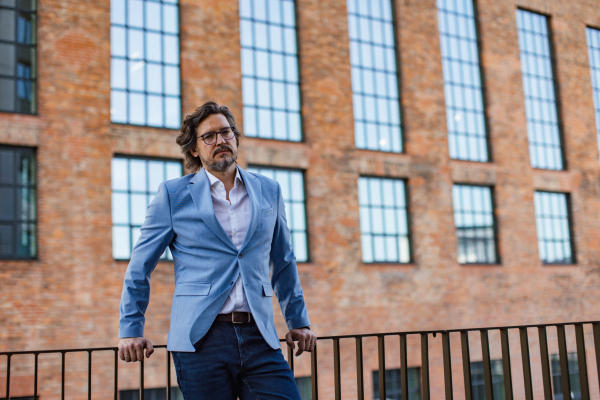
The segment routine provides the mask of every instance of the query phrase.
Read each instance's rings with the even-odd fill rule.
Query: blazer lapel
[[[203,167],[191,180],[187,187],[198,210],[202,219],[213,233],[218,237],[226,244],[237,252],[237,249],[222,227],[215,215],[210,189],[210,183]]]
[[[262,194],[260,181],[251,174],[239,167],[238,168],[243,179],[252,205],[251,221],[244,240],[241,247],[242,251],[250,241],[258,225],[262,208],[261,206]]]

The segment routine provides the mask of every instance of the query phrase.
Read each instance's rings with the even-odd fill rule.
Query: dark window
[[[545,263],[559,263],[569,264],[574,262],[571,239],[570,226],[570,214],[567,194],[562,193],[540,192],[535,192],[534,199],[536,216],[538,243],[540,259]]]
[[[473,400],[486,400],[485,382],[484,377],[483,362],[470,362],[471,375],[472,397]],[[505,393],[502,360],[491,360],[490,364],[492,379],[492,387],[494,400],[505,400]]]
[[[473,0],[438,0],[437,3],[445,88],[447,122],[450,157],[456,159],[485,162],[489,160],[487,145],[487,140],[479,59],[479,54]]]
[[[396,56],[396,43],[394,33],[394,21],[391,0],[347,0],[348,21],[350,44],[350,57],[352,77],[355,141],[357,148],[390,152],[403,152],[400,115],[399,89]]]
[[[248,171],[260,174],[277,181],[280,185],[285,206],[286,217],[291,236],[291,241],[295,256],[298,262],[308,262],[308,256],[306,213],[303,172],[297,170],[277,169],[273,168],[255,167],[249,167]]]
[[[567,358],[569,373],[569,381],[571,389],[571,400],[581,400],[581,391],[577,353],[568,353]],[[554,398],[556,400],[564,400],[562,388],[561,373],[559,354],[552,354],[551,359],[552,378]]]
[[[517,19],[523,84],[529,141],[530,163],[535,168],[560,170],[564,168],[563,163],[559,128],[552,59],[549,36],[549,24],[546,16],[519,9],[517,13]]]
[[[182,176],[182,165],[180,161],[171,161],[147,159],[117,157],[112,159],[112,211],[113,233],[113,258],[125,260],[130,258],[131,252],[140,235],[140,228],[145,218],[148,206],[154,197],[161,182]],[[172,260],[172,256],[168,247],[160,259],[167,259]]]
[[[180,86],[180,73],[178,0],[151,1],[147,0],[111,0],[111,122],[178,129],[181,123]]]
[[[166,390],[166,386],[161,388],[144,389],[144,400],[167,400]],[[119,400],[139,400],[139,390],[120,390],[119,393]],[[183,400],[183,395],[179,387],[170,387],[171,400]]]
[[[312,383],[311,378],[312,377],[309,376],[305,377],[295,377],[295,379],[300,395],[301,400],[312,400]]]
[[[454,216],[458,239],[458,260],[460,264],[477,263],[497,263],[497,257],[492,196],[492,191],[490,187],[459,185],[453,185]]]
[[[386,400],[401,400],[401,369],[385,369]],[[408,394],[409,400],[417,400],[421,399],[421,379],[420,368],[416,367],[408,368],[407,375],[408,373]],[[373,398],[379,400],[379,371],[375,370],[373,373],[373,387],[374,393]]]
[[[361,177],[358,182],[361,230],[362,236],[362,257],[364,263],[384,262],[409,263],[411,259],[408,224],[407,205],[407,197],[405,191],[405,181],[396,179],[383,179],[371,177]]]
[[[598,145],[600,151],[600,30],[587,27],[586,32],[589,56],[590,69],[592,82],[596,121],[596,127],[598,138]]]
[[[37,42],[37,0],[1,0],[0,6],[0,111],[34,114],[36,110],[37,54],[36,48]]]
[[[245,136],[292,141],[300,141],[302,137],[300,110],[300,100],[295,11],[295,2],[291,0],[239,0],[242,77],[243,113],[244,131]]]
[[[0,259],[31,259],[37,257],[37,248],[36,231],[37,225],[36,196],[36,161],[34,149],[28,148],[6,147],[0,145]]]

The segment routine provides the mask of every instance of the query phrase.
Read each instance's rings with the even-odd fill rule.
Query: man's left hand
[[[295,347],[294,341],[298,341],[298,349],[295,354],[297,357],[305,351],[310,352],[315,348],[317,341],[317,336],[310,330],[306,328],[300,328],[298,329],[294,329],[288,332],[285,337],[287,345],[293,350]]]

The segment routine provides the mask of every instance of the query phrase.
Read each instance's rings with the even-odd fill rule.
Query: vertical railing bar
[[[430,395],[429,372],[429,363],[428,340],[428,333],[421,333],[421,360],[422,368],[421,366],[422,392],[422,396],[423,400],[430,400]]]
[[[312,399],[314,400],[318,400],[318,385],[317,354],[318,346],[315,346],[315,347],[311,353],[311,373],[312,395]]]
[[[579,371],[580,384],[582,400],[590,400],[589,384],[588,380],[587,361],[585,346],[585,341],[583,325],[581,324],[575,324],[576,341]]]
[[[9,399],[10,397],[10,379],[11,359],[11,354],[8,354],[7,357],[7,366],[6,385],[6,390],[5,388],[6,395],[6,399]]]
[[[118,350],[114,350],[114,400],[118,400]]]
[[[140,393],[139,398],[140,400],[144,400],[144,361],[143,356],[142,354],[142,358],[140,361]]]
[[[289,367],[292,372],[294,371],[294,355],[293,350],[292,348],[288,346],[287,352],[288,354],[288,361]]]
[[[565,325],[557,325],[557,330],[559,353],[560,368],[561,374],[561,379],[563,394],[563,399],[571,400],[570,376],[568,364],[567,347],[566,342]]]
[[[167,375],[166,373],[167,379],[167,390],[166,397],[167,395],[167,400],[171,400],[171,370],[170,359],[171,361],[170,355],[170,351],[166,350],[166,365]]]
[[[92,359],[92,350],[88,350],[88,400],[91,400],[91,396],[92,390],[91,385],[92,377],[91,379]]]
[[[453,398],[452,372],[451,367],[451,362],[450,339],[450,333],[445,330],[442,334],[443,355],[444,369],[445,391],[445,400],[452,400]]]
[[[542,372],[544,391],[544,396],[545,400],[553,400],[553,396],[551,382],[551,376],[550,371],[548,349],[546,328],[543,326],[539,326],[538,331],[540,347],[540,354],[541,360]]]
[[[460,331],[461,336],[462,358],[463,370],[465,393],[465,400],[472,400],[472,382],[470,364],[470,352],[468,335],[468,331]]]
[[[64,400],[65,396],[65,353],[63,350],[61,353],[61,400]]]
[[[400,340],[400,354],[401,372],[400,370],[401,376],[401,399],[408,399],[408,385],[407,348],[407,339],[405,334],[401,334],[399,338]]]
[[[363,356],[362,341],[362,337],[356,337],[356,357],[357,379],[357,400],[364,400],[364,387],[363,364]]]
[[[385,383],[386,385],[385,374],[385,336],[379,334],[378,339],[378,349],[379,371],[379,399],[386,399],[386,388]]]
[[[341,400],[341,386],[340,363],[340,357],[339,338],[335,338],[333,341],[333,346],[334,368],[334,386],[335,400]]]
[[[593,328],[594,345],[595,349],[595,355],[597,367],[598,381],[600,384],[600,323],[594,323],[592,324]]]
[[[520,336],[520,341],[522,361],[523,369],[524,380],[525,400],[533,400],[533,392],[532,383],[531,368],[529,347],[527,329],[526,327],[519,328]]]
[[[501,340],[502,356],[504,378],[505,396],[505,400],[513,400],[512,372],[511,366],[510,353],[510,348],[508,331],[505,327],[504,329],[500,329]]]
[[[481,343],[483,363],[484,384],[485,386],[486,400],[493,400],[493,392],[491,372],[491,364],[489,346],[489,340],[488,331],[484,329],[480,330],[481,339]]]
[[[37,400],[38,396],[38,376],[39,362],[38,357],[39,359],[39,353],[35,353],[34,366],[34,400]]]

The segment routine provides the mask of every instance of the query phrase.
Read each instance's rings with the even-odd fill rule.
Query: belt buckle
[[[232,323],[235,324],[242,324],[247,322],[248,323],[250,322],[250,318],[251,318],[249,313],[245,312],[232,311]],[[247,314],[248,318],[248,320],[246,321],[236,322],[235,319],[235,315],[236,313],[243,314]]]

